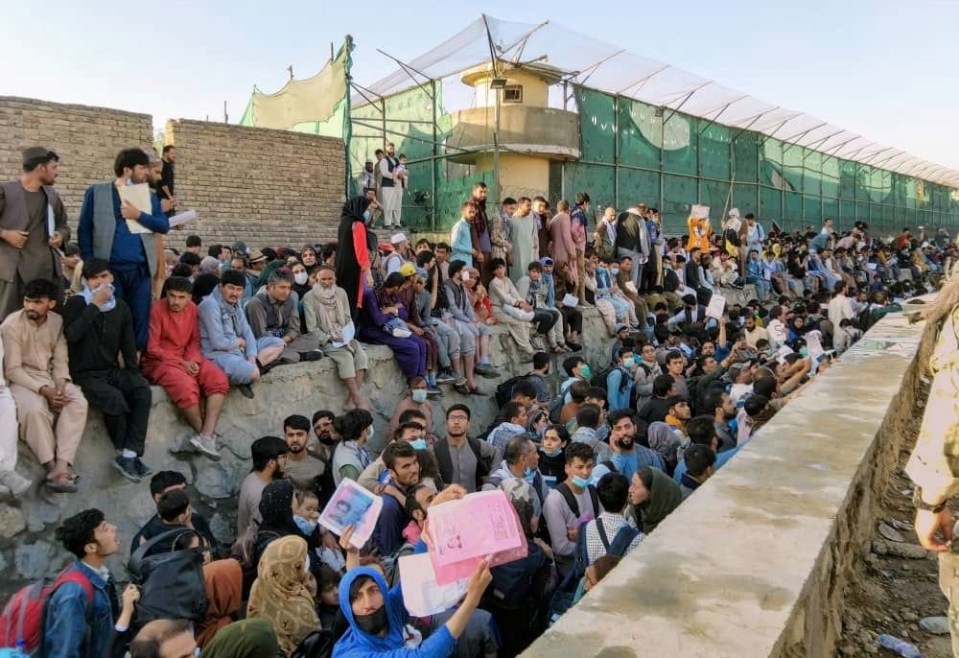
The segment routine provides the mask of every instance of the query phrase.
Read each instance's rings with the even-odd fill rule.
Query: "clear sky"
[[[445,0],[409,0],[350,2],[339,0],[167,0],[163,2],[126,4],[93,0],[6,1],[0,18],[0,61],[5,63],[0,94],[104,106],[152,114],[158,128],[169,118],[222,119],[224,99],[232,122],[242,115],[254,83],[267,93],[277,90],[287,78],[286,66],[292,65],[297,78],[313,74],[327,60],[331,41],[338,46],[347,32],[355,38],[354,79],[368,85],[396,68],[376,47],[408,61],[441,42],[484,13],[506,20],[537,23],[548,19],[640,54],[659,59],[783,107],[801,110],[890,146],[902,148],[919,156],[959,170],[959,135],[954,120],[959,99],[959,38],[959,0],[732,0],[674,0],[667,2],[643,0]]]

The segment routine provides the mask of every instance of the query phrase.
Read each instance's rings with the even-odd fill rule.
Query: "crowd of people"
[[[77,491],[75,460],[89,407],[100,410],[116,453],[113,466],[131,482],[148,481],[158,511],[131,541],[131,570],[140,580],[118,596],[106,561],[121,545],[109,511],[87,510],[62,522],[56,536],[76,560],[49,588],[37,640],[52,657],[184,658],[197,650],[226,658],[256,656],[515,656],[604,577],[616,578],[615,565],[756,436],[757,431],[877,320],[951,270],[958,250],[944,231],[877,240],[862,221],[839,234],[827,218],[819,231],[783,233],[733,209],[716,232],[706,217],[690,216],[687,236],[668,237],[655,207],[603,208],[596,222],[588,193],[552,206],[544,197],[506,199],[488,210],[486,185],[477,182],[446,242],[411,241],[377,181],[393,175],[401,186],[403,168],[389,148],[385,170],[343,207],[337,243],[298,248],[209,245],[191,234],[182,253],[162,244],[175,208],[174,148],[157,157],[133,148],[117,154],[114,180],[89,187],[80,211],[77,244],[71,243],[66,211],[54,189],[60,158],[45,148],[26,150],[21,179],[0,185],[0,286],[3,379],[0,383],[0,483],[4,496],[30,496],[35,486],[16,471],[18,435],[47,470],[43,486],[63,494]],[[230,387],[253,397],[258,378],[276,366],[330,359],[348,394],[344,407],[294,414],[250,447],[252,470],[238,486],[236,542],[222,546],[192,502],[186,477],[175,471],[154,472],[142,459],[151,403],[149,384],[162,385],[194,432],[174,449],[198,459],[220,459],[218,423]],[[511,501],[523,531],[527,557],[497,566],[479,565],[460,604],[429,618],[413,618],[404,607],[397,559],[430,550],[430,508],[477,492],[499,490]],[[351,479],[384,502],[371,539],[362,548],[318,525],[321,513],[342,481]],[[369,364],[364,345],[389,346],[408,385],[385,432],[374,432],[374,418],[362,388]],[[434,404],[443,386],[495,401],[499,416],[484,428],[468,404],[452,404],[439,419]],[[520,358],[519,371],[501,374],[492,364],[492,326],[502,323]],[[591,362],[582,350],[583,312],[599,313],[610,350]],[[120,200],[122,187],[145,182],[153,188],[151,213]],[[749,303],[715,303],[736,287]],[[173,565],[178,578],[158,583]],[[477,378],[498,379],[495,391]]]

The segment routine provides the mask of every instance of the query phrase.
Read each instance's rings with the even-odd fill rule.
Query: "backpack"
[[[607,555],[620,558],[624,557],[633,541],[640,533],[639,529],[634,528],[628,524],[622,526],[614,537],[612,542],[610,542],[603,524],[597,521],[597,529],[600,539],[606,550]]]
[[[531,373],[526,375],[519,375],[512,377],[501,383],[496,387],[494,395],[497,407],[501,408],[511,400],[513,389],[517,383],[529,377]]]
[[[140,628],[150,621],[158,619],[187,619],[199,624],[206,619],[207,602],[202,568],[203,564],[202,549],[176,549],[169,552],[149,555],[150,550],[164,539],[169,540],[174,533],[183,538],[199,535],[194,532],[183,533],[181,528],[160,534],[142,545],[131,555],[127,567],[132,581],[140,587],[140,598],[136,606],[135,627]]]
[[[20,589],[9,601],[0,615],[0,647],[13,648],[22,640],[25,644],[25,650],[28,654],[36,652],[41,648],[45,623],[46,603],[57,588],[66,583],[76,583],[82,587],[86,595],[88,614],[94,601],[94,589],[89,579],[81,570],[68,567],[51,581],[47,579]]]
[[[331,658],[335,642],[332,631],[328,629],[319,629],[310,632],[299,644],[290,655],[290,658]]]
[[[551,401],[548,412],[550,421],[552,423],[558,423],[559,421],[561,410],[565,403],[564,401],[566,393],[568,392],[574,382],[572,382],[564,388],[562,386],[558,396]]]
[[[594,387],[598,387],[608,392],[608,376],[620,366],[611,366],[604,369],[592,377],[589,384]],[[629,386],[631,379],[628,372],[624,372],[620,385],[620,392]]]

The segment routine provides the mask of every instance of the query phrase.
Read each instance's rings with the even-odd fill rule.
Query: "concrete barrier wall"
[[[231,542],[235,534],[236,499],[241,482],[250,470],[250,444],[262,435],[282,435],[282,419],[295,413],[311,417],[315,411],[328,408],[339,414],[347,394],[329,360],[277,367],[254,386],[256,397],[251,400],[232,390],[228,396],[219,429],[226,442],[219,463],[196,455],[183,458],[170,454],[169,448],[192,433],[162,388],[153,387],[153,402],[144,460],[156,471],[169,469],[182,472],[192,485],[194,506],[210,520],[213,532],[222,542]],[[115,577],[124,581],[129,544],[137,530],[156,512],[147,481],[137,485],[122,479],[110,465],[114,452],[99,414],[91,412],[76,464],[81,477],[77,494],[40,493],[15,505],[0,503],[0,572],[6,577],[0,581],[0,601],[28,582],[53,574],[68,558],[52,535],[60,520],[88,507],[100,507],[119,528],[122,553],[109,561]],[[491,395],[465,397],[444,386],[445,396],[431,403],[437,435],[445,435],[445,409],[455,403],[467,403],[472,411],[472,433],[479,434],[498,413],[492,394],[497,384],[513,375],[530,371],[529,363],[521,363],[513,342],[502,327],[493,327],[492,361],[504,376],[498,380],[478,379],[479,385]],[[397,403],[406,395],[406,382],[387,346],[367,347],[371,363],[363,391],[374,407],[375,433],[384,435]],[[595,309],[584,309],[584,346],[587,359],[594,364],[608,361],[611,341]],[[21,444],[19,470],[39,480],[43,471],[26,446]],[[553,359],[553,372],[560,370],[563,357]]]
[[[922,324],[910,326],[901,314],[882,320],[830,370],[824,373],[758,432],[752,442],[661,524],[649,538],[523,655],[531,657],[602,657],[763,658],[832,657],[841,626],[843,591],[874,520],[875,492],[895,464],[905,436],[904,424],[915,412],[920,370],[933,346],[929,337],[922,341]]]

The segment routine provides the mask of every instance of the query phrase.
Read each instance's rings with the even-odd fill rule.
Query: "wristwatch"
[[[913,503],[917,510],[929,511],[936,514],[940,513],[946,506],[946,501],[944,500],[937,504],[933,505],[925,502],[922,497],[922,488],[916,487],[913,493]]]

